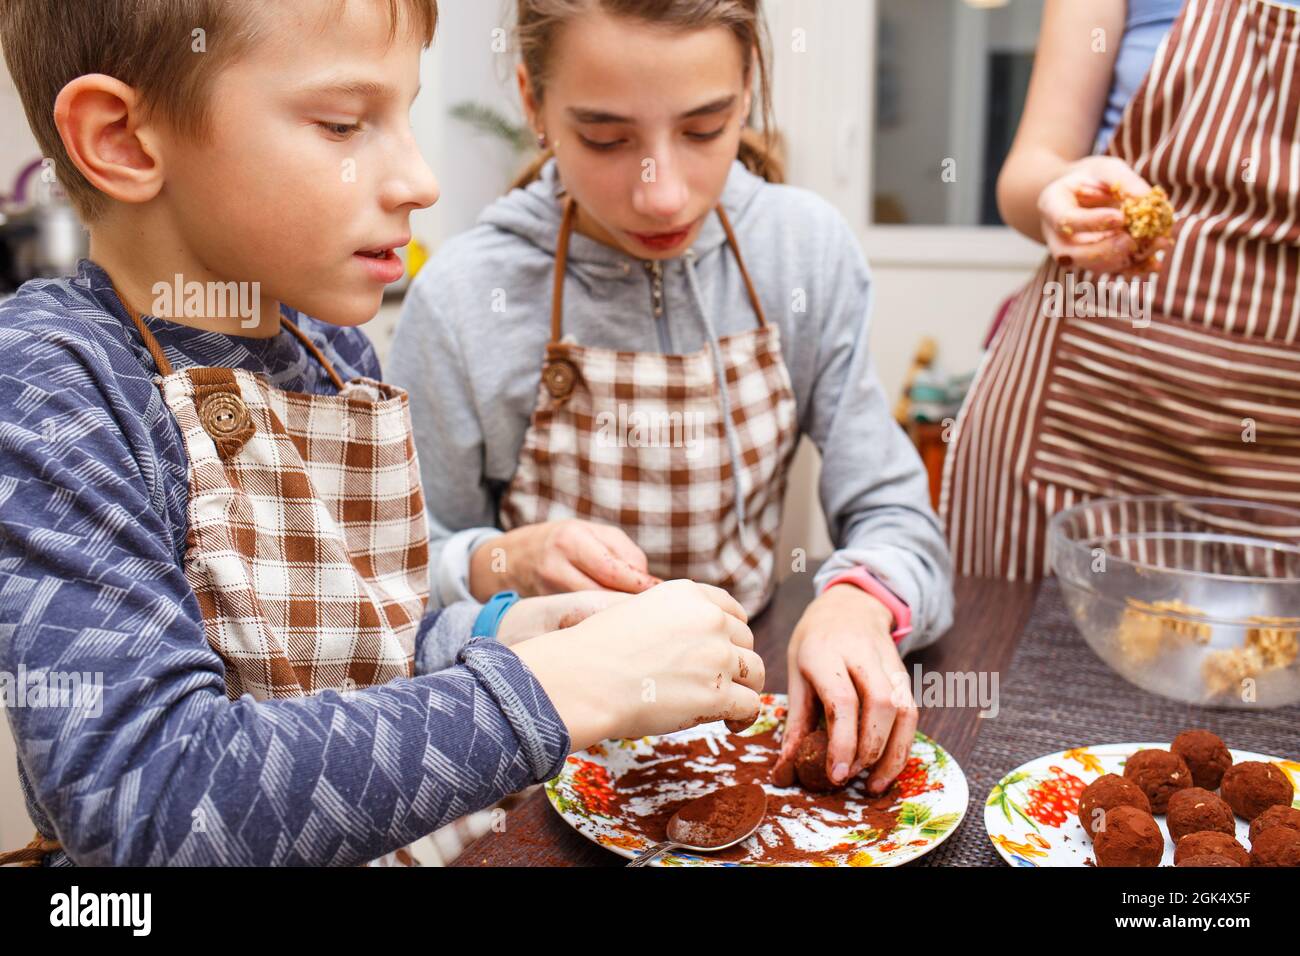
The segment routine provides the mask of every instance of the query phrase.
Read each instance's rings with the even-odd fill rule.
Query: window
[[[996,179],[1016,132],[1025,101],[1042,14],[1042,0],[876,0],[875,120],[871,140],[872,191],[869,221],[877,225],[986,227],[1003,225],[996,206]]]

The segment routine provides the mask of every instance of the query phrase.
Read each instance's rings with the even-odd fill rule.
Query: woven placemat
[[[970,785],[971,800],[967,816],[956,833],[920,863],[931,866],[1005,866],[993,847],[983,824],[984,806],[993,785],[1008,772],[1031,759],[1072,747],[1117,742],[1169,741],[1182,730],[1199,726],[1217,733],[1230,747],[1294,759],[1300,756],[1300,707],[1261,711],[1212,709],[1179,703],[1138,689],[1110,669],[1087,645],[1073,624],[1055,579],[1044,583],[1007,673],[1001,674],[998,716],[984,719],[972,757],[962,764]]]

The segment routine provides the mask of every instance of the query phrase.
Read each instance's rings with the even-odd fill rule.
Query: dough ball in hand
[[[818,729],[806,735],[797,748],[795,759],[795,771],[801,786],[805,789],[814,792],[829,792],[841,788],[832,782],[827,772],[829,738],[826,730]]]

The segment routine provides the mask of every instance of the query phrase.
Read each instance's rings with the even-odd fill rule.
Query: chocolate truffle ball
[[[1102,867],[1158,867],[1164,851],[1164,839],[1155,820],[1151,814],[1135,807],[1121,805],[1107,811],[1102,825],[1094,836],[1094,848],[1097,864]]]
[[[1277,805],[1290,806],[1294,796],[1294,789],[1287,775],[1274,764],[1260,761],[1248,761],[1231,767],[1225,772],[1221,786],[1222,796],[1238,816],[1250,821],[1270,807]]]
[[[1180,862],[1175,864],[1179,867],[1240,867],[1244,866],[1239,861],[1223,855],[1209,853],[1186,857]]]
[[[1253,867],[1300,867],[1300,832],[1283,827],[1274,827],[1260,833],[1259,837],[1252,843],[1251,858]]]
[[[1132,781],[1114,774],[1105,774],[1092,782],[1082,791],[1079,801],[1079,818],[1081,824],[1091,838],[1095,835],[1094,830],[1099,827],[1106,812],[1116,806],[1131,806],[1150,814],[1150,802],[1144,792]]]
[[[1300,810],[1290,806],[1275,805],[1262,812],[1250,822],[1249,837],[1253,843],[1264,830],[1271,829],[1278,826],[1300,831]]]
[[[796,751],[795,760],[795,770],[799,781],[804,789],[814,792],[829,792],[840,788],[831,781],[826,769],[828,750],[828,735],[826,730],[820,729],[807,734],[801,741]]]
[[[1184,836],[1176,845],[1174,854],[1175,866],[1185,859],[1208,854],[1227,856],[1236,861],[1243,867],[1250,866],[1250,855],[1246,850],[1234,837],[1219,831],[1205,831]]]
[[[1224,772],[1233,762],[1230,752],[1224,743],[1218,736],[1207,730],[1197,729],[1182,732],[1172,742],[1171,751],[1183,758],[1191,772],[1195,786],[1210,790],[1218,789]]]
[[[1124,776],[1138,785],[1149,799],[1153,813],[1161,814],[1166,812],[1169,798],[1175,791],[1192,787],[1192,777],[1189,769],[1181,757],[1168,751],[1148,749],[1135,752],[1125,763]]]
[[[1171,837],[1175,843],[1188,834],[1205,831],[1218,831],[1235,836],[1236,823],[1231,807],[1217,795],[1201,787],[1193,787],[1175,792],[1169,798],[1166,823]]]

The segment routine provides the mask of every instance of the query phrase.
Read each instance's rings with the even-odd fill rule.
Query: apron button
[[[545,386],[554,399],[560,400],[569,396],[573,390],[577,375],[575,367],[569,362],[565,360],[555,360],[547,364],[543,374]]]
[[[247,436],[241,435],[251,427],[251,419],[246,405],[241,397],[228,393],[217,393],[206,399],[200,408],[200,421],[206,432],[218,443],[235,441],[242,446]]]

